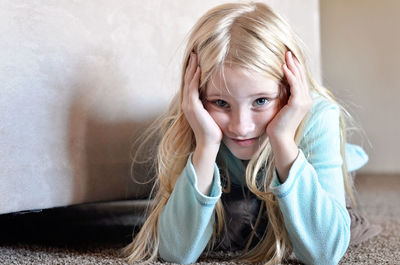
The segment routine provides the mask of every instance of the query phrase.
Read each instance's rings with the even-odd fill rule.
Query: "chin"
[[[258,151],[260,147],[259,143],[254,144],[256,145],[244,146],[240,146],[236,144],[236,143],[229,139],[225,139],[224,143],[226,146],[235,157],[242,160],[251,160]],[[264,136],[260,139],[265,140]]]
[[[228,143],[226,143],[227,148],[228,148],[233,155],[237,158],[241,160],[249,160],[254,156],[257,151],[258,150],[254,150],[254,148],[239,148]]]
[[[231,149],[231,153],[237,158],[241,160],[251,160],[255,153],[247,154],[249,153],[241,152],[232,152],[232,151]]]

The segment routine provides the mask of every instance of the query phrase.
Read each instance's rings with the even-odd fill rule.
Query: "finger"
[[[191,58],[189,67],[187,71],[188,73],[188,84],[190,83],[196,70],[197,64],[197,54],[196,54],[192,52],[191,54]]]
[[[306,82],[307,78],[306,80],[305,70],[302,66],[299,60],[295,57],[294,56],[294,61],[297,67],[299,74],[300,79],[302,82],[302,83],[306,84]]]
[[[200,76],[201,70],[199,66],[197,66],[196,71],[190,83],[190,87],[189,92],[191,94],[192,100],[197,101],[195,100],[199,100],[199,88]]]
[[[294,76],[298,77],[300,76],[299,71],[299,70],[296,65],[294,60],[295,60],[293,55],[292,52],[288,51],[286,54],[286,63],[288,67],[293,74]]]
[[[297,89],[296,91],[297,81],[295,76],[292,72],[288,67],[287,64],[284,64],[282,67],[283,70],[286,78],[288,82],[290,88],[290,92],[293,96],[296,95]]]
[[[189,70],[191,63],[192,58],[191,53],[189,56],[188,63],[185,70],[184,80],[183,91],[183,102],[184,104],[186,100],[187,102],[188,96],[188,89],[189,79],[188,74],[189,76]]]
[[[301,89],[300,93],[301,92],[304,93],[304,96],[307,96],[309,92],[309,87],[307,79],[305,72],[305,68],[303,67],[302,66],[297,58],[295,58],[295,64],[296,64],[299,71],[299,75],[298,80],[300,80],[299,89]]]
[[[185,81],[186,81],[188,73],[188,70],[190,66],[191,62],[191,59],[192,57],[190,53],[189,56],[188,56],[186,64],[184,77]]]
[[[192,52],[191,55],[189,66],[187,70],[187,74],[185,82],[184,91],[184,96],[188,99],[190,99],[191,89],[190,87],[195,74],[197,62],[196,56],[197,55]]]
[[[192,52],[192,63],[191,61],[192,66],[191,64],[192,70],[192,78],[195,73],[197,69],[198,63],[197,64],[198,58],[197,54]]]
[[[189,61],[185,71],[185,80],[186,84],[189,84],[193,74],[192,71],[193,73],[193,53],[191,53],[189,57]]]

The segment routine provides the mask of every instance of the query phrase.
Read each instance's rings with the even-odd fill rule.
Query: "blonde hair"
[[[186,49],[183,64],[180,91],[173,99],[166,115],[147,131],[147,138],[151,138],[149,132],[157,132],[161,130],[162,137],[157,149],[156,164],[156,179],[155,186],[157,190],[149,216],[140,231],[136,236],[131,244],[124,248],[124,252],[127,256],[128,262],[141,261],[150,261],[157,258],[159,242],[158,227],[159,218],[161,211],[166,204],[172,192],[178,177],[184,168],[190,154],[195,148],[195,140],[193,132],[183,113],[181,106],[183,93],[185,71],[191,51],[197,53],[201,70],[200,91],[204,93],[208,82],[219,70],[223,73],[224,65],[234,65],[263,74],[281,84],[281,90],[287,88],[282,67],[285,61],[285,53],[290,50],[299,61],[307,76],[310,90],[336,103],[332,94],[325,88],[319,85],[311,76],[306,64],[302,41],[297,36],[285,20],[263,3],[232,3],[218,6],[208,11],[194,26],[191,32]],[[269,189],[275,164],[271,147],[267,139],[257,154],[249,161],[246,171],[246,182],[249,190],[262,200],[262,205],[256,224],[260,218],[262,209],[266,208],[265,212],[268,216],[268,223],[266,232],[259,243],[249,250],[251,238],[239,259],[249,262],[266,262],[266,264],[276,264],[281,262],[290,255],[292,248],[279,206],[277,199]],[[224,210],[220,199],[215,208],[216,221],[213,234],[207,248],[212,249],[216,240],[222,233],[224,226]],[[345,133],[343,113],[340,117],[344,183],[348,193],[352,194],[348,180],[344,154]],[[295,134],[295,142],[299,144],[305,124],[305,117]]]

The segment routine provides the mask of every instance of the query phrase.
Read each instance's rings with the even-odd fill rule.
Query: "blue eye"
[[[267,102],[268,104],[268,99],[266,98],[259,98],[255,100],[255,105],[258,106],[262,106],[266,104]]]
[[[219,100],[214,101],[215,104],[220,107],[227,107],[228,103],[223,100],[217,99]]]

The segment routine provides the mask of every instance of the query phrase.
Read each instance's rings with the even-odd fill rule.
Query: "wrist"
[[[195,171],[197,175],[197,185],[198,189],[202,194],[207,195],[209,194],[211,188],[214,170],[214,162],[215,164],[217,153],[218,155],[219,146],[196,146],[196,147],[192,156],[192,163],[194,167]]]
[[[267,133],[269,140],[272,143],[270,144],[281,145],[288,145],[288,143],[293,142],[294,142],[294,136],[293,134],[286,131],[276,131],[272,132],[270,129]]]
[[[210,160],[215,160],[219,150],[219,145],[197,145],[194,151],[193,155],[192,160],[197,160],[197,161],[201,158],[203,158],[203,160],[206,156],[208,159],[206,160],[212,159]]]
[[[196,145],[195,150],[196,150],[204,152],[209,152],[216,153],[219,151],[220,145],[220,141],[215,141],[199,140],[199,142],[196,138]]]
[[[290,169],[292,165],[296,159],[298,155],[299,150],[293,139],[289,140],[284,138],[275,138],[270,140],[272,151],[274,155],[275,165],[281,183],[285,182],[289,174]]]

